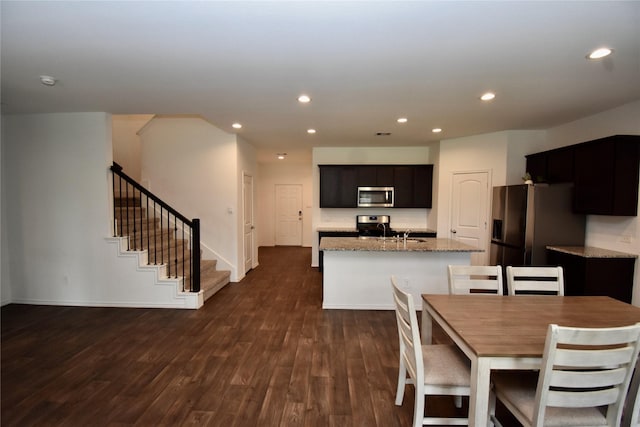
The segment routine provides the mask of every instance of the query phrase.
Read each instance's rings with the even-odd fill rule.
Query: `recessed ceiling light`
[[[277,153],[277,158],[280,160],[286,159],[285,158],[287,154],[288,153]]]
[[[42,75],[40,78],[41,83],[47,86],[53,86],[55,85],[57,80],[53,77],[52,76]]]
[[[316,132],[316,130],[314,129],[309,129],[308,128],[307,133],[311,134],[315,134]]]
[[[587,59],[593,59],[591,60],[600,59],[606,57],[613,53],[613,50],[605,47],[601,48],[600,48],[593,51],[587,55]]]
[[[242,127],[243,126],[239,123],[233,123],[232,126],[234,129],[241,129]]]
[[[308,95],[303,95],[305,94],[298,96],[298,101],[301,103],[308,103],[312,100],[311,99]]]
[[[434,133],[438,133],[442,132],[442,129],[440,128],[433,128],[432,131]]]
[[[405,123],[409,120],[407,118],[401,117],[403,118],[398,118],[397,121],[399,123]]]
[[[493,100],[496,96],[495,94],[491,92],[488,92],[484,94],[479,98],[483,101],[488,101]]]

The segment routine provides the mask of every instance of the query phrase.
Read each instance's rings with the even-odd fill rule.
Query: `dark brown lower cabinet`
[[[565,295],[571,296],[590,295],[602,295],[611,297],[627,303],[631,303],[632,297],[635,263],[636,259],[631,257],[587,257],[547,249],[547,256],[548,264],[563,266],[565,281]]]
[[[319,239],[319,244],[323,237],[357,237],[359,232],[355,231],[318,231]],[[319,251],[319,271],[322,272],[323,270],[323,251]]]

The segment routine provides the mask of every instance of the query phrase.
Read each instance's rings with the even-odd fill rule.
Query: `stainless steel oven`
[[[359,238],[363,238],[385,236],[390,236],[392,232],[390,228],[390,216],[386,215],[358,215],[356,218],[356,227]]]

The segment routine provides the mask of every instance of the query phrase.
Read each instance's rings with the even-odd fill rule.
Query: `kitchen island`
[[[323,289],[323,309],[372,309],[393,310],[394,306],[391,291],[390,276],[395,275],[399,285],[413,296],[416,307],[421,307],[423,293],[440,294],[448,294],[447,268],[448,264],[465,265],[470,264],[471,253],[483,251],[453,239],[435,238],[408,238],[406,244],[403,239],[388,239],[375,238],[363,239],[355,237],[326,237],[321,240],[319,249],[324,252]]]

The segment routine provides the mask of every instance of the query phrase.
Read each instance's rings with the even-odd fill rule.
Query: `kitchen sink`
[[[400,236],[398,237],[394,236],[390,236],[386,237],[386,239],[380,236],[357,236],[361,240],[374,240],[381,241],[394,242],[392,243],[399,242],[401,243],[405,240]],[[406,243],[416,243],[425,242],[428,240],[421,238],[410,238],[406,239]]]

